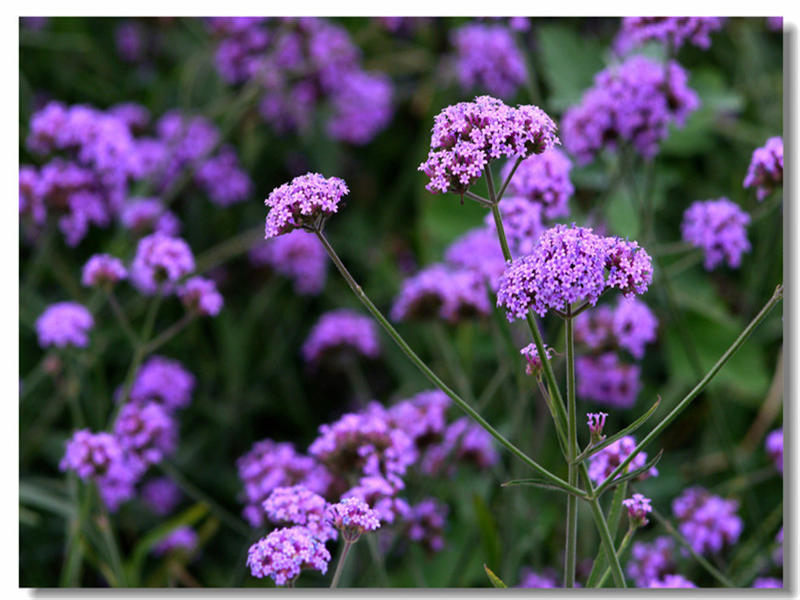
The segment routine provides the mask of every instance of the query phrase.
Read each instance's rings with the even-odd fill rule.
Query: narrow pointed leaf
[[[495,588],[505,588],[509,587],[484,563],[483,567],[490,581]]]
[[[580,498],[585,498],[585,495],[577,493],[571,490],[563,488],[544,479],[538,478],[528,478],[524,479],[511,480],[503,483],[502,482],[501,487],[524,486],[530,486],[567,493]]]

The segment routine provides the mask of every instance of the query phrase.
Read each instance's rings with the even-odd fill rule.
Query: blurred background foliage
[[[339,19],[362,50],[366,67],[388,73],[395,83],[395,113],[390,125],[365,147],[346,146],[325,135],[320,121],[305,135],[276,135],[252,109],[230,114],[242,92],[224,84],[214,68],[214,43],[201,19],[139,19],[148,41],[148,59],[134,65],[123,61],[113,39],[120,18],[53,18],[43,30],[20,29],[20,163],[36,163],[24,145],[31,114],[48,99],[106,107],[122,102],[141,102],[156,117],[173,108],[206,116],[223,129],[253,181],[255,193],[248,201],[222,210],[201,199],[196,189],[184,192],[172,206],[183,222],[182,232],[200,261],[209,260],[232,240],[254,240],[266,214],[263,200],[273,188],[307,169],[345,178],[351,189],[345,210],[329,223],[327,234],[376,305],[387,309],[410,265],[439,261],[447,244],[482,221],[485,209],[452,195],[432,196],[417,168],[427,154],[434,115],[445,106],[468,98],[448,71],[449,32],[469,19],[434,19],[407,35],[391,35],[369,18]],[[609,233],[638,239],[659,261],[655,283],[644,298],[660,319],[659,338],[642,361],[643,385],[634,409],[612,413],[607,432],[623,427],[661,397],[657,418],[666,414],[731,343],[782,280],[782,212],[779,198],[760,203],[741,185],[752,151],[782,130],[782,35],[768,30],[762,18],[732,18],[714,38],[709,51],[683,47],[678,56],[703,104],[683,129],[673,130],[654,161],[612,155],[571,171],[576,190],[568,221],[606,227]],[[288,281],[253,269],[242,252],[215,267],[226,305],[218,318],[199,320],[159,352],[179,359],[199,379],[192,405],[181,416],[179,450],[166,466],[198,491],[175,518],[197,524],[202,546],[190,562],[145,557],[140,584],[265,585],[245,573],[244,552],[258,536],[236,517],[242,508],[235,462],[258,439],[291,440],[302,452],[315,437],[317,428],[354,406],[349,381],[333,374],[311,375],[298,350],[320,313],[336,307],[361,307],[332,268],[324,293],[317,297],[295,296]],[[684,486],[698,484],[740,501],[744,530],[741,543],[724,554],[722,567],[742,586],[760,571],[780,522],[782,480],[763,451],[764,434],[780,424],[782,316],[776,309],[694,404],[648,450],[665,449],[658,476],[636,485],[663,515]],[[60,236],[20,246],[20,519],[20,585],[58,586],[77,485],[56,469],[72,425],[63,400],[64,379],[47,375],[32,323],[48,303],[70,298],[99,307],[100,301],[79,285],[80,267],[98,250],[131,257],[136,243],[121,230],[95,230],[76,248],[67,248]],[[506,456],[491,472],[460,471],[454,480],[408,482],[409,496],[435,496],[451,505],[444,550],[430,557],[415,545],[386,558],[387,582],[393,586],[487,586],[483,562],[509,584],[517,583],[521,567],[562,569],[564,497],[534,488],[500,488],[500,483],[528,472]],[[492,319],[443,327],[479,410],[504,434],[544,465],[562,465],[549,417],[517,355],[526,333],[497,314]],[[619,26],[619,18],[535,18],[528,31],[515,34],[529,64],[531,82],[509,101],[538,104],[558,121],[612,58],[608,47]],[[754,216],[748,235],[753,247],[738,270],[704,272],[698,252],[673,253],[683,212],[692,201],[727,196]],[[93,429],[102,427],[131,356],[109,312],[100,312],[90,348],[73,372]],[[386,337],[382,357],[364,370],[374,397],[386,405],[430,386]],[[133,501],[114,516],[123,553],[143,552],[139,543],[164,524]],[[456,375],[431,328],[401,323],[399,330],[448,382]],[[347,573],[352,585],[379,584],[365,543]],[[578,557],[591,560],[599,544],[589,514],[580,513]],[[656,214],[648,233],[631,204],[636,189],[644,191]],[[563,334],[556,319],[545,319],[545,339],[558,349],[557,374],[563,376]],[[688,558],[681,572],[702,586],[716,583]],[[165,303],[156,326],[162,329],[181,316],[178,303]],[[129,288],[122,299],[136,320],[145,306]],[[106,585],[102,572],[87,568],[80,580],[83,585]],[[306,575],[299,585],[321,585],[327,580]],[[665,533],[654,523],[638,539]],[[579,414],[599,408],[579,399]],[[632,174],[627,186],[614,175],[622,170]]]

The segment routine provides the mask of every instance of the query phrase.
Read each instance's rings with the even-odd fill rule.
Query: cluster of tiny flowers
[[[439,390],[428,390],[419,393],[405,400],[396,403],[387,410],[390,423],[404,431],[412,440],[417,450],[421,452],[430,445],[441,441],[447,426],[446,413],[450,403],[449,398]]]
[[[702,554],[719,552],[725,544],[734,545],[741,534],[743,523],[736,513],[739,504],[734,500],[727,500],[715,495],[700,487],[695,486],[687,489],[672,502],[672,510],[679,523],[679,530],[687,539],[695,552]]]
[[[576,359],[577,393],[581,398],[594,401],[609,406],[623,408],[629,408],[633,406],[641,386],[639,378],[640,374],[640,366],[622,363],[614,352],[608,352],[597,356],[581,356]]]
[[[309,490],[303,485],[275,488],[263,503],[264,510],[268,518],[275,523],[286,523],[294,525],[301,525],[309,529],[316,538],[323,542],[336,538],[336,531],[325,518],[325,514],[328,504],[323,497]]]
[[[637,298],[621,298],[615,308],[605,305],[584,312],[575,318],[575,340],[592,350],[601,351],[612,349],[616,346],[627,350],[635,359],[643,358],[645,345],[655,341],[658,324],[658,320],[646,304]]]
[[[705,270],[710,270],[725,262],[731,269],[740,267],[743,253],[749,252],[751,247],[747,237],[746,227],[750,223],[751,217],[737,205],[726,198],[721,198],[716,200],[696,201],[684,212],[681,230],[683,239],[694,246],[703,250],[705,256],[704,263]]]
[[[440,319],[453,323],[469,318],[488,315],[491,309],[484,279],[475,270],[460,268],[451,268],[446,265],[437,263],[427,267],[405,280],[391,310],[391,318],[397,321],[409,320]]]
[[[183,367],[179,361],[155,355],[149,358],[141,367],[137,373],[130,391],[130,399],[135,402],[155,401],[162,405],[169,411],[183,408],[189,405],[196,382],[195,377]]]
[[[272,238],[302,227],[319,227],[322,221],[338,211],[340,202],[349,191],[347,186],[343,180],[335,177],[327,178],[318,173],[307,173],[273,190],[265,201],[266,206],[270,209],[266,220],[265,237]]]
[[[169,514],[177,507],[181,500],[182,496],[180,489],[175,482],[166,477],[158,477],[149,480],[141,487],[140,496],[142,500],[155,514],[163,516]]]
[[[275,238],[265,240],[251,250],[249,255],[252,264],[267,266],[276,272],[292,280],[295,292],[302,295],[315,295],[320,293],[325,285],[327,274],[328,258],[323,246],[314,234],[306,231],[296,230]]]
[[[397,496],[402,484],[396,480],[392,483],[380,476],[364,476],[359,479],[358,484],[352,487],[342,494],[341,499],[355,498],[371,506],[382,522],[393,523],[399,518],[403,520],[408,519],[411,510],[406,500]]]
[[[159,291],[164,292],[171,291],[175,283],[193,271],[195,267],[194,255],[188,245],[183,239],[156,232],[145,237],[140,240],[130,270],[132,283],[144,294],[153,294]]]
[[[109,287],[122,280],[127,277],[127,270],[120,259],[107,254],[94,254],[86,263],[83,268],[82,275],[82,285],[89,287]]]
[[[574,187],[570,180],[570,174],[572,163],[565,153],[556,148],[551,148],[540,154],[531,156],[521,162],[509,183],[506,193],[511,196],[520,196],[533,203],[541,205],[544,217],[551,219],[568,216],[569,212],[568,202],[574,191]],[[504,181],[511,172],[515,161],[509,161],[504,166],[501,172],[501,177]]]
[[[345,540],[351,543],[356,541],[364,532],[377,530],[380,526],[380,519],[378,513],[370,508],[366,503],[357,498],[346,498],[335,504],[328,506],[325,516],[326,520],[336,529],[340,532]]]
[[[635,439],[631,436],[625,436],[590,457],[589,476],[596,484],[600,484],[629,456],[636,446]],[[630,472],[645,466],[647,462],[647,454],[640,451],[628,465],[626,471]],[[658,475],[658,471],[654,466],[640,475],[639,480]]]
[[[630,49],[650,41],[655,41],[665,45],[670,51],[676,51],[686,43],[691,44],[702,49],[708,49],[711,44],[710,34],[721,29],[725,19],[718,17],[623,17],[622,22],[622,28],[615,42],[615,47],[618,52],[626,52]]]
[[[311,364],[318,364],[328,359],[335,359],[346,353],[373,359],[378,357],[380,352],[377,329],[372,319],[349,309],[337,309],[323,314],[314,326],[302,347],[302,354],[305,361]]]
[[[522,573],[518,587],[522,588],[543,589],[557,588],[558,586],[555,576],[548,574],[541,574],[534,571],[529,568],[525,568]]]
[[[452,192],[462,194],[479,178],[490,161],[502,158],[525,158],[533,154],[539,154],[558,143],[555,124],[549,116],[536,106],[528,105],[509,107],[500,100],[487,96],[479,96],[472,102],[464,102],[444,108],[435,118],[428,158],[418,169],[431,178],[426,187],[432,193]]]
[[[756,149],[753,153],[743,184],[744,188],[755,187],[757,199],[761,201],[765,198],[776,188],[782,186],[783,180],[783,144],[782,137],[773,137],[768,139],[765,145]]]
[[[473,464],[479,468],[487,469],[497,463],[499,456],[493,444],[493,440],[486,430],[474,423],[467,417],[461,417],[449,425],[444,432],[441,442],[430,446],[422,458],[420,468],[424,474],[435,476],[441,474],[452,475],[456,468],[456,461]]]
[[[181,228],[180,222],[175,214],[167,209],[159,198],[147,198],[135,197],[129,199],[120,212],[120,223],[127,229],[138,235],[145,235],[158,232],[168,236],[177,236]]]
[[[754,580],[752,588],[760,588],[765,589],[769,588],[782,589],[783,587],[783,581],[780,579],[769,577],[762,577]]]
[[[767,453],[774,462],[776,469],[783,473],[783,429],[778,429],[771,432],[766,439],[765,446]]]
[[[188,310],[197,314],[205,316],[216,316],[220,311],[223,305],[223,298],[217,289],[216,283],[212,280],[200,276],[196,276],[189,279],[177,289],[177,294],[181,301]]]
[[[246,563],[254,577],[260,578],[269,577],[278,585],[285,585],[298,577],[302,569],[313,569],[326,574],[331,556],[324,543],[316,539],[307,528],[300,526],[288,528],[276,529],[250,547]]]
[[[652,158],[658,151],[660,142],[667,137],[670,124],[682,126],[689,114],[699,107],[699,100],[695,92],[687,86],[687,74],[676,62],[670,61],[666,66],[642,56],[635,56],[622,63],[602,71],[595,76],[594,86],[585,93],[580,103],[566,111],[563,122],[564,143],[568,151],[582,164],[591,162],[602,149],[615,150],[625,143],[630,143],[643,157]]]
[[[461,87],[466,91],[478,89],[499,97],[507,98],[514,95],[520,85],[524,83],[526,78],[526,70],[523,58],[509,30],[500,25],[468,24],[454,31],[451,39],[456,51],[456,67]]]
[[[183,552],[190,553],[197,547],[198,541],[197,533],[190,527],[183,526],[176,529],[159,542],[153,549],[154,553],[158,555],[162,555],[174,552]]]
[[[480,227],[470,230],[456,239],[445,251],[445,262],[451,266],[476,272],[496,293],[501,278],[506,267],[506,263],[495,231],[488,227]]]
[[[307,129],[325,101],[331,109],[326,128],[331,137],[353,144],[366,144],[386,127],[391,119],[393,88],[389,78],[380,73],[365,71],[361,65],[359,50],[353,43],[346,29],[322,19],[314,18],[293,18],[273,19],[238,17],[209,19],[210,30],[218,37],[216,64],[221,77],[233,85],[255,79],[263,90],[260,108],[261,116],[279,132]]]
[[[629,519],[632,526],[637,527],[641,527],[647,525],[649,521],[647,515],[652,511],[651,500],[643,495],[636,492],[631,498],[623,500],[623,504],[627,510]]]
[[[627,566],[627,573],[634,581],[637,587],[648,587],[651,581],[661,579],[675,568],[673,556],[674,543],[671,537],[662,536],[655,539],[652,543],[638,542],[634,543]]]
[[[429,552],[437,552],[442,550],[444,546],[444,540],[443,535],[449,510],[447,505],[439,502],[432,498],[427,498],[412,506],[410,515],[407,520],[406,536],[412,541],[419,543]]]
[[[605,435],[603,433],[604,428],[608,414],[606,413],[600,412],[598,413],[587,413],[587,417],[588,419],[587,424],[589,428],[591,440],[593,444],[599,443],[605,439]]]
[[[93,316],[83,305],[73,302],[61,302],[49,305],[37,319],[35,323],[39,344],[43,349],[52,346],[60,348],[71,346],[85,348],[89,343],[89,334],[94,324]]]
[[[609,288],[618,288],[626,295],[644,293],[652,279],[652,268],[650,256],[635,243],[611,237],[603,238],[593,233],[591,229],[560,224],[542,233],[532,253],[515,260],[507,268],[501,279],[497,295],[497,305],[506,309],[508,319],[525,318],[531,309],[543,317],[549,309],[564,311],[580,300],[595,305],[601,294]]]
[[[647,587],[650,588],[696,588],[697,586],[692,582],[681,575],[677,574],[669,574],[660,579],[655,579],[650,581]]]
[[[520,353],[524,358],[526,362],[526,374],[530,375],[539,376],[542,371],[544,366],[535,343],[531,343],[521,349]],[[545,343],[543,346],[547,360],[549,361],[555,353],[555,349],[549,348]]]
[[[160,404],[153,402],[140,403],[136,402],[130,402],[123,406],[115,423],[113,433],[121,447],[125,451],[131,467],[141,474],[151,465],[157,464],[174,451],[177,445],[177,424],[173,415]]]
[[[511,197],[503,199],[499,206],[505,232],[510,251],[513,256],[528,254],[533,251],[539,236],[545,228],[542,221],[542,206],[521,197]],[[496,225],[492,214],[487,214],[485,218],[485,226],[496,236]]]

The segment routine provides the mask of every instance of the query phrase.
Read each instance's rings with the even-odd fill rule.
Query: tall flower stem
[[[338,561],[337,566],[330,585],[330,589],[337,588],[342,574],[344,565],[348,555],[350,549],[353,543],[347,540],[343,540],[344,543],[343,548]]]
[[[429,380],[449,397],[465,412],[511,453],[557,486],[561,488],[583,496],[584,492],[552,473],[529,457],[495,429],[465,401],[442,381],[417,355],[408,344],[372,302],[347,269],[323,233],[318,228],[315,233],[333,262],[356,296],[412,362]]]
[[[620,560],[624,555],[633,537],[636,528],[630,527],[623,538],[617,550],[617,559]],[[603,575],[599,580],[596,586],[597,588],[603,587],[608,578],[608,577],[611,572],[611,568],[607,568]]]
[[[567,378],[568,420],[568,432],[567,436],[568,450],[568,481],[572,486],[577,484],[578,467],[575,463],[575,459],[578,453],[576,425],[575,363],[574,338],[574,323],[570,315],[565,321],[566,343]],[[565,563],[564,588],[574,587],[575,581],[576,552],[577,542],[577,498],[568,494],[567,501],[566,528]]]

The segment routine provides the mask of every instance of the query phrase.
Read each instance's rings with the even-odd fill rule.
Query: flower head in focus
[[[248,552],[247,564],[253,576],[258,578],[271,577],[276,585],[285,585],[295,580],[303,569],[312,569],[326,574],[331,557],[323,542],[316,539],[308,528],[300,526],[274,530],[251,546]]]
[[[359,539],[363,533],[376,530],[380,527],[380,519],[378,513],[370,508],[367,504],[355,497],[351,497],[329,506],[326,512],[326,518],[332,526],[338,530],[346,541],[352,543]]]
[[[318,173],[307,173],[273,190],[265,201],[266,206],[270,209],[266,220],[265,237],[270,238],[278,236],[299,228],[319,229],[327,218],[338,211],[342,198],[350,192],[344,181],[336,177],[326,178]]]
[[[651,500],[643,495],[636,492],[631,498],[623,500],[623,504],[627,510],[630,522],[633,527],[642,527],[648,524],[648,513],[652,512],[652,508],[650,504]]]

